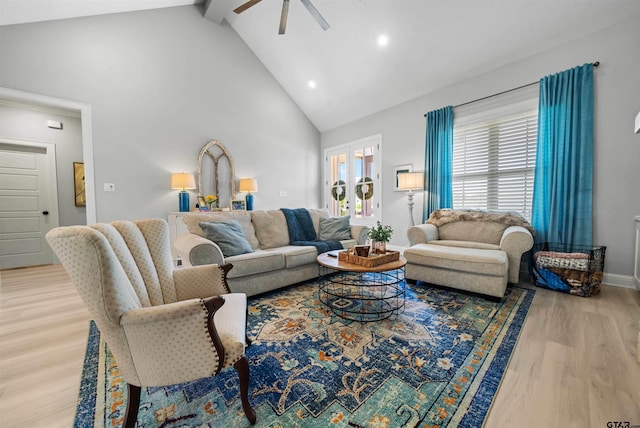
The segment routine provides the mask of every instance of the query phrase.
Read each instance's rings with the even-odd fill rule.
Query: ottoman
[[[493,300],[500,300],[504,295],[507,286],[509,265],[507,255],[504,251],[496,249],[483,249],[430,244],[423,243],[414,245],[406,249],[403,254],[407,261],[405,276],[407,280],[416,280],[493,297]]]

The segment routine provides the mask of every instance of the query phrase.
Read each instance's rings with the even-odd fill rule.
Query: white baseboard
[[[610,274],[605,272],[602,283],[604,284],[616,286],[627,288],[635,289],[640,291],[640,288],[636,284],[633,276],[628,275]]]

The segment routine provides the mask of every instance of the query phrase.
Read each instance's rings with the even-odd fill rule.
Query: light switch
[[[113,183],[104,183],[104,191],[107,192],[111,192],[115,191],[115,184]]]
[[[288,195],[287,191],[281,191],[283,190],[279,191],[279,196],[282,197],[287,197]]]

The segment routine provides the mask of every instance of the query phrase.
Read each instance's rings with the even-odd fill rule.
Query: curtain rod
[[[459,107],[480,101],[497,96],[514,91],[528,87],[540,83],[537,81],[507,90],[494,94],[479,98],[475,100],[470,101],[453,106],[453,108]],[[591,64],[595,67],[597,67],[601,64],[598,60]],[[424,117],[428,116],[424,113]]]

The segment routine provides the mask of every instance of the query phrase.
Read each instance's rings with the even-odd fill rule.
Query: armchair
[[[249,343],[246,333],[246,294],[230,293],[226,280],[227,273],[233,265],[211,265],[174,269],[170,248],[168,223],[161,219],[147,219],[133,222],[122,221],[84,226],[59,227],[49,232],[46,239],[70,276],[117,361],[123,377],[128,385],[128,400],[124,427],[133,427],[136,422],[142,387],[161,386],[186,382],[218,374],[223,369],[233,366],[238,373],[240,384],[239,392],[244,412],[251,424],[255,423],[256,415],[248,401],[249,365],[243,351]]]

